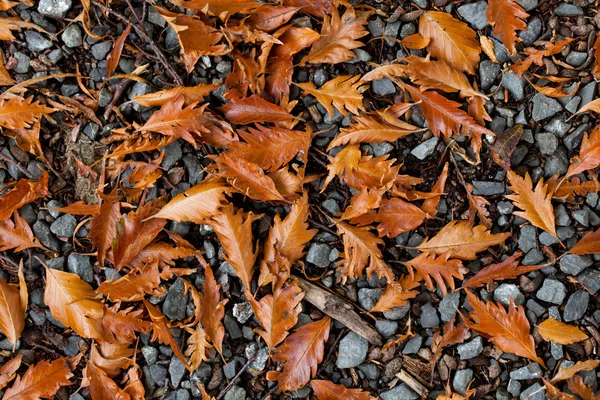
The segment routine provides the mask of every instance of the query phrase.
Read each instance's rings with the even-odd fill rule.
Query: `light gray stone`
[[[13,56],[17,61],[17,63],[13,70],[17,73],[22,74],[24,74],[28,72],[30,67],[30,61],[31,61],[30,57],[25,54],[20,52],[16,52]]]
[[[29,50],[33,52],[41,52],[48,49],[53,45],[51,41],[48,40],[37,31],[27,30],[29,31],[25,31],[25,37],[27,44]]]
[[[157,361],[158,355],[158,351],[155,347],[149,346],[144,346],[141,348],[141,352],[145,360],[149,365],[153,364]]]
[[[182,147],[181,142],[178,140],[168,145],[163,148],[164,152],[164,157],[161,166],[166,170],[173,168],[182,157],[183,155]]]
[[[242,303],[238,303],[234,305],[233,310],[233,315],[237,320],[242,325],[246,323],[253,315],[253,311],[251,305],[247,301]]]
[[[473,339],[468,342],[461,344],[457,346],[457,351],[459,354],[461,360],[468,360],[477,357],[483,350],[483,342],[481,337],[477,335],[477,337]]]
[[[532,114],[532,119],[537,122],[551,117],[560,112],[563,108],[558,101],[552,98],[547,97],[540,93],[537,93],[532,100],[533,105]]]
[[[306,256],[306,261],[319,267],[324,268],[328,267],[330,263],[329,256],[331,252],[331,248],[327,244],[314,242],[310,246],[308,252]]]
[[[384,78],[380,80],[376,80],[372,81],[372,88],[374,93],[379,96],[385,96],[390,95],[396,93],[396,88],[393,82],[388,78]]]
[[[81,31],[77,25],[72,24],[62,33],[61,37],[66,46],[70,48],[75,48],[80,46],[83,44],[83,40],[82,36]]]
[[[473,194],[476,195],[490,196],[499,194],[503,194],[505,191],[505,187],[504,183],[500,182],[486,181],[472,181],[473,187],[474,187]]]
[[[538,299],[547,302],[558,305],[562,304],[567,294],[567,290],[565,286],[562,282],[552,279],[547,278],[544,281],[541,288],[537,291],[536,296]]]
[[[172,385],[176,388],[180,385],[181,381],[186,373],[186,367],[184,363],[177,357],[173,356],[170,361],[169,368],[169,374]]]
[[[509,91],[509,92],[515,100],[520,101],[524,99],[524,88],[525,78],[519,78],[514,72],[508,72],[503,75],[501,85],[504,88]]]
[[[162,387],[165,385],[166,381],[167,373],[167,369],[161,365],[157,364],[154,364],[149,367],[150,376],[157,386]]]
[[[532,249],[537,247],[536,238],[537,240],[537,231],[535,227],[531,225],[526,225],[522,227],[521,226],[518,243],[518,246],[520,250],[526,253]]]
[[[382,293],[382,289],[362,288],[358,290],[358,301],[360,306],[364,309],[369,311],[374,307]]]
[[[519,33],[519,37],[521,38],[522,42],[525,46],[532,46],[536,40],[540,37],[542,30],[542,21],[538,18],[533,18],[528,21],[526,30]]]
[[[557,16],[564,16],[571,17],[576,16],[583,15],[583,10],[581,7],[571,4],[564,2],[557,7],[554,10]]]
[[[588,55],[586,52],[571,51],[567,56],[565,61],[570,65],[577,68],[583,65],[587,59]]]
[[[572,275],[577,275],[585,269],[593,265],[593,261],[590,255],[585,255],[567,254],[561,258],[559,263],[561,271],[567,274]]]
[[[381,18],[377,18],[368,22],[368,29],[372,36],[375,37],[379,37],[383,35],[385,27],[385,25]]]
[[[472,381],[474,373],[472,369],[464,369],[456,371],[452,384],[455,392],[464,396],[466,393],[470,383]]]
[[[51,225],[50,228],[51,232],[58,236],[65,237],[72,237],[75,229],[77,225],[77,220],[73,215],[69,214],[64,214],[56,219]]]
[[[598,269],[588,268],[578,275],[578,279],[581,284],[590,292],[594,295],[600,290],[600,272]]]
[[[60,19],[64,18],[72,5],[72,0],[40,0],[38,7],[38,11],[41,15],[53,18]]]
[[[580,108],[586,105],[594,99],[597,84],[594,80],[583,87],[579,89],[578,95],[581,97],[581,101],[579,105]]]
[[[402,351],[402,354],[408,355],[417,353],[422,345],[423,339],[420,335],[416,335],[408,341]]]
[[[456,291],[452,293],[449,293],[443,297],[439,304],[438,309],[442,321],[447,323],[458,310],[460,303],[460,291]]]
[[[340,340],[338,354],[336,362],[337,367],[341,369],[357,367],[365,361],[368,350],[368,341],[354,332],[349,332],[344,338]]]
[[[457,10],[460,16],[470,24],[473,28],[477,30],[481,30],[485,28],[490,25],[486,15],[488,5],[486,1],[478,1],[478,2],[466,4],[459,7]]]
[[[95,59],[101,61],[99,60],[104,60],[108,54],[111,50],[112,46],[112,42],[108,41],[104,41],[106,42],[102,42],[94,44],[91,48],[92,54]]]
[[[479,73],[481,85],[481,90],[488,90],[493,84],[499,73],[501,69],[500,65],[490,60],[485,60],[480,63],[479,69]],[[521,92],[523,92],[522,84],[521,86]]]
[[[94,274],[91,262],[90,261],[90,257],[81,255],[70,254],[67,259],[67,271],[76,274],[81,277],[80,278],[86,282],[91,283],[93,280]]]
[[[563,318],[565,322],[570,322],[578,320],[582,318],[589,305],[589,293],[583,290],[579,290],[572,294],[567,301],[566,305],[563,312]]]
[[[437,311],[431,304],[427,303],[421,307],[420,323],[423,328],[431,328],[439,325],[440,321],[438,316]]]
[[[538,379],[543,376],[543,372],[539,364],[535,363],[530,363],[525,366],[510,372],[510,378],[516,380],[525,380]]]
[[[169,288],[165,297],[165,300],[162,307],[163,314],[170,320],[177,321],[184,319],[186,316],[186,311],[188,300],[188,294],[184,294],[185,288],[184,281],[179,277]]]
[[[411,389],[404,383],[397,386],[390,390],[380,393],[380,398],[383,400],[417,400],[420,396]]]
[[[520,305],[524,304],[525,300],[525,296],[521,293],[518,287],[514,284],[502,283],[494,290],[494,300],[506,306],[510,306],[510,301],[512,298],[516,305]]]
[[[541,384],[536,382],[536,383],[524,390],[520,395],[519,400],[544,400],[546,399],[544,387]]]
[[[375,326],[375,327],[380,334],[385,338],[389,338],[390,337],[396,333],[398,329],[398,322],[394,321],[380,320],[382,321],[376,321]]]
[[[535,139],[538,147],[541,153],[545,155],[549,155],[553,154],[556,150],[558,146],[558,140],[554,134],[549,132],[543,132],[535,135]]]
[[[421,143],[413,149],[412,148],[411,154],[420,160],[424,160],[425,159],[433,154],[437,145],[439,139],[434,136],[429,139]]]
[[[223,400],[246,400],[246,390],[243,388],[234,384],[231,387],[225,395]]]

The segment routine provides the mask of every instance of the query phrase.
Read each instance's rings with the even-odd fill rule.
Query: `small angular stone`
[[[341,369],[357,367],[359,365],[363,363],[366,358],[369,345],[366,340],[354,332],[349,332],[344,338],[340,340],[338,355],[336,362],[337,367]]]
[[[72,0],[40,0],[38,7],[38,11],[41,15],[57,19],[61,19],[65,17],[72,5]]]
[[[441,299],[438,308],[440,315],[442,321],[447,323],[458,310],[460,303],[460,291],[456,291],[452,293],[449,293]]]
[[[562,257],[559,263],[561,271],[567,274],[572,275],[578,275],[582,271],[593,264],[592,258],[588,255],[567,254]]]
[[[468,342],[461,344],[457,346],[457,351],[459,354],[461,360],[468,360],[477,357],[483,350],[483,345],[482,338],[478,336]]]
[[[93,280],[94,274],[91,262],[90,261],[90,257],[81,255],[70,254],[67,259],[67,271],[76,274],[81,277],[80,278],[86,282],[91,283]]]
[[[51,232],[58,236],[65,237],[72,237],[75,229],[77,225],[77,220],[73,215],[69,214],[64,214],[56,219],[51,225],[50,228]]]
[[[452,384],[455,392],[464,396],[466,393],[470,383],[473,378],[474,373],[472,369],[464,369],[456,371]]]
[[[516,305],[520,305],[524,304],[525,300],[525,296],[521,293],[518,287],[514,284],[502,283],[494,291],[494,300],[506,306],[510,306],[510,299],[512,299]]]
[[[539,300],[558,305],[562,304],[567,293],[567,289],[563,283],[554,279],[545,279],[541,288],[537,291],[536,296]]]
[[[517,380],[524,380],[537,379],[543,376],[543,372],[539,364],[535,363],[530,363],[523,367],[510,372],[510,378]]]
[[[431,328],[439,325],[440,321],[437,312],[437,310],[429,303],[422,306],[421,309],[420,323],[423,328]]]
[[[439,139],[435,136],[421,143],[413,149],[412,148],[411,154],[420,160],[424,160],[425,159],[434,153],[436,147]]]
[[[589,305],[589,293],[583,290],[579,290],[571,295],[567,301],[565,308],[563,312],[563,318],[565,322],[570,322],[578,320],[582,318]]]
[[[314,242],[310,246],[308,252],[306,256],[306,261],[319,267],[324,268],[328,267],[330,263],[329,256],[331,252],[331,248],[327,244]]]
[[[571,4],[564,2],[557,7],[556,7],[554,11],[555,11],[556,15],[561,16],[571,17],[576,16],[583,15],[583,10],[581,7]]]
[[[470,24],[473,28],[477,30],[481,30],[489,26],[489,22],[486,14],[488,6],[486,1],[481,1],[477,2],[471,3],[460,6],[457,10],[460,16]]]
[[[552,98],[547,97],[540,93],[537,93],[532,100],[533,106],[532,113],[532,117],[535,122],[540,121],[552,117],[563,109],[559,102]]]

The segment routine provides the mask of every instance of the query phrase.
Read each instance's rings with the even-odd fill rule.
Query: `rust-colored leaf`
[[[135,341],[136,337],[136,332],[147,333],[152,329],[151,323],[140,318],[143,310],[135,310],[131,307],[123,310],[118,310],[118,306],[116,305],[110,308],[106,307],[102,318],[103,334],[103,340],[112,343],[131,343]]]
[[[560,86],[543,86],[537,85],[528,80],[531,85],[537,91],[548,97],[555,98],[561,98],[574,95],[578,91],[580,83],[578,81],[575,85],[569,92],[566,92],[564,87]]]
[[[143,302],[153,324],[153,331],[151,341],[157,341],[162,344],[169,345],[173,352],[177,357],[180,360],[185,364],[188,364],[170,329],[171,327],[170,323],[158,308],[144,299]]]
[[[585,235],[582,239],[571,248],[569,252],[573,254],[585,255],[586,254],[600,254],[600,228],[594,232],[590,232]]]
[[[33,95],[25,99],[17,97],[0,100],[0,126],[10,129],[16,129],[31,128],[35,122],[39,121],[43,115],[47,115],[55,111],[55,109],[46,106],[36,101],[33,100]]]
[[[508,233],[503,233],[493,234],[483,225],[474,226],[473,222],[467,221],[454,220],[445,225],[433,238],[426,239],[416,248],[422,251],[439,255],[447,252],[451,252],[451,257],[463,260],[473,260],[477,259],[476,254],[487,249],[491,246],[503,243],[512,234]]]
[[[203,286],[203,290],[201,294],[202,309],[201,316],[201,323],[205,330],[206,335],[218,352],[222,355],[222,345],[225,334],[225,329],[222,322],[225,312],[224,306],[228,301],[228,299],[221,300],[220,287],[217,283],[210,267],[206,263],[205,268],[205,280]]]
[[[350,389],[340,384],[334,384],[333,382],[324,380],[311,380],[310,385],[314,391],[318,400],[375,400],[376,398],[370,396],[369,393],[359,389]]]
[[[455,288],[454,278],[463,279],[464,275],[467,271],[460,260],[449,259],[451,253],[447,252],[438,256],[431,254],[423,253],[409,261],[403,263],[408,269],[411,274],[416,270],[423,279],[428,288],[433,291],[435,290],[434,280],[444,296],[447,294],[447,285],[453,293]]]
[[[494,29],[493,34],[500,38],[511,56],[516,55],[516,42],[521,40],[517,36],[516,30],[525,31],[527,28],[525,21],[529,16],[519,4],[514,0],[489,0],[486,15]]]
[[[566,380],[574,376],[581,371],[586,371],[595,370],[600,364],[600,360],[591,359],[593,360],[578,361],[573,365],[569,367],[565,368],[560,368],[550,382],[554,384],[561,381]]]
[[[184,7],[192,11],[199,11],[205,14],[219,17],[222,21],[227,21],[230,16],[237,13],[246,14],[251,14],[264,4],[257,1],[247,0],[176,0],[168,0],[172,3],[179,6]]]
[[[25,326],[25,315],[22,310],[19,289],[7,283],[4,279],[0,279],[0,330],[15,347]]]
[[[431,40],[429,37],[425,38],[421,34],[417,33],[403,38],[400,43],[405,47],[409,49],[419,50],[423,49],[428,46]]]
[[[93,245],[97,248],[99,265],[103,268],[106,254],[111,247],[113,241],[116,237],[117,231],[116,225],[120,216],[120,197],[116,195],[116,186],[112,193],[108,195],[100,194],[101,202],[99,213],[94,216],[91,221],[90,237]]]
[[[398,198],[383,199],[377,212],[373,211],[352,220],[362,226],[367,225],[373,222],[378,222],[377,228],[380,237],[386,236],[393,238],[404,232],[414,230],[422,224],[426,217],[426,213],[414,204],[405,201]]]
[[[35,247],[43,249],[44,248],[34,236],[32,230],[24,219],[16,212],[13,215],[14,223],[10,218],[0,222],[0,251],[12,250],[15,252],[19,252],[29,248],[33,248]]]
[[[469,331],[466,324],[463,322],[455,326],[455,313],[443,327],[443,333],[436,332],[433,337],[431,347],[433,355],[429,364],[434,368],[442,354],[443,349],[446,347],[454,344],[463,343],[467,337]]]
[[[549,318],[538,325],[538,331],[544,340],[564,345],[568,345],[586,340],[589,337],[582,331],[578,327],[564,323],[553,318]]]
[[[327,316],[322,319],[302,326],[289,336],[287,338],[284,343],[275,350],[272,359],[277,362],[284,362],[282,371],[271,371],[267,372],[267,379],[271,381],[278,381],[279,387],[281,391],[293,391],[302,387],[308,383],[310,379],[316,375],[318,364],[322,362],[324,355],[324,346],[329,337],[330,317]]]
[[[580,154],[571,159],[571,163],[567,172],[566,177],[567,178],[588,170],[597,168],[600,164],[600,126],[596,126],[589,135],[586,133],[583,138],[580,149]]]
[[[120,374],[122,369],[127,368],[132,365],[133,361],[132,358],[135,352],[135,348],[129,347],[129,343],[110,343],[102,342],[97,344],[93,343],[90,351],[89,362],[98,368],[103,370],[110,378],[113,378]]]
[[[278,28],[288,22],[301,7],[291,7],[283,5],[265,5],[256,10],[245,22],[250,26],[268,32],[270,32]]]
[[[16,372],[20,368],[22,360],[22,354],[18,354],[10,360],[4,363],[0,368],[0,390],[4,389],[17,375]]]
[[[53,361],[44,360],[39,362],[35,365],[31,365],[25,373],[21,376],[17,377],[12,387],[6,390],[4,394],[3,400],[34,400],[42,398],[52,398],[62,386],[68,386],[72,384],[69,380],[73,375],[68,367],[68,358],[60,358]]]
[[[221,209],[209,222],[210,225],[218,235],[219,240],[225,251],[225,258],[231,265],[235,269],[237,277],[241,280],[245,288],[250,290],[257,255],[252,232],[252,223],[261,217],[250,212],[246,214],[241,210],[236,211],[231,203]]]
[[[128,36],[131,31],[131,25],[128,25],[123,32],[115,42],[111,51],[108,55],[106,59],[107,63],[106,68],[106,77],[110,78],[117,69],[125,42]]]
[[[414,298],[420,293],[416,289],[420,286],[423,279],[418,273],[404,275],[399,280],[392,282],[388,282],[385,290],[375,305],[370,311],[373,312],[390,312],[394,307],[398,307],[409,304],[409,300]]]
[[[499,263],[491,265],[482,269],[465,283],[462,287],[469,288],[473,288],[480,287],[486,284],[496,281],[515,278],[523,274],[543,268],[543,265],[524,266],[520,266],[518,260],[523,253],[517,252],[517,253],[507,258],[503,261]]]
[[[533,63],[539,66],[543,66],[543,58],[545,57],[554,55],[560,52],[563,48],[574,40],[574,38],[567,38],[556,43],[555,44],[549,41],[543,43],[544,49],[539,50],[533,47],[526,48],[521,52],[527,58],[518,60],[511,66],[511,70],[517,74],[519,78],[526,72]]]
[[[430,197],[424,201],[420,208],[430,217],[434,217],[438,213],[437,208],[443,194],[448,176],[449,170],[449,164],[445,163],[444,167],[436,182],[432,188],[431,192],[437,194],[433,197]]]
[[[41,176],[37,182],[33,182],[23,178],[17,182],[17,183],[11,190],[0,197],[0,220],[6,220],[17,210],[23,206],[49,194],[48,185],[49,176],[47,172],[43,171]]]
[[[163,106],[164,104],[169,103],[182,96],[184,101],[183,105],[187,106],[194,103],[199,103],[203,102],[204,98],[210,94],[213,90],[217,89],[221,85],[218,83],[209,84],[201,83],[197,85],[188,87],[180,86],[138,96],[131,100],[141,105],[147,107]]]
[[[129,394],[119,387],[103,370],[92,363],[88,363],[86,367],[86,375],[89,380],[89,385],[90,395],[93,400],[131,400]]]
[[[344,251],[342,259],[339,263],[341,273],[339,279],[342,283],[349,279],[356,279],[363,275],[365,268],[369,279],[375,272],[380,279],[386,277],[390,283],[395,277],[394,273],[384,261],[382,253],[378,246],[383,244],[383,240],[379,238],[370,231],[370,227],[356,227],[341,221],[333,220],[337,228],[338,234],[342,237],[344,245]]]
[[[73,329],[76,333],[82,337],[93,339],[98,339],[102,338],[102,318],[104,311],[102,303],[98,300],[93,299],[94,292],[91,286],[82,280],[78,275],[53,269],[46,267],[46,284],[44,296],[44,302],[48,305],[53,317],[65,325]]]
[[[244,124],[268,122],[276,123],[279,122],[290,122],[296,118],[283,108],[267,101],[253,94],[253,95],[240,99],[233,99],[223,106],[220,109],[229,121],[235,124]]]
[[[373,188],[363,187],[360,192],[354,195],[351,199],[349,206],[346,208],[341,216],[342,220],[358,219],[372,210],[378,209],[381,205],[382,197],[385,192],[385,188]],[[370,213],[367,219],[370,221],[365,224],[369,224],[373,222],[370,218]]]
[[[523,126],[519,124],[515,125],[515,126],[496,135],[496,140],[489,148],[495,162],[508,171],[511,167],[511,157],[523,134]]]
[[[557,238],[555,223],[554,209],[551,203],[551,196],[548,192],[548,186],[544,185],[543,178],[538,182],[534,190],[531,178],[526,172],[524,179],[511,170],[509,170],[507,175],[511,186],[509,187],[514,193],[504,196],[511,200],[517,208],[523,210],[514,212],[514,214],[528,220],[533,225],[546,231]]]
[[[304,83],[297,83],[296,85],[315,97],[327,111],[331,117],[334,115],[334,107],[347,117],[349,111],[354,114],[359,114],[359,111],[366,111],[363,105],[363,99],[362,94],[368,87],[361,81],[359,81],[360,76],[341,75],[326,82],[318,89],[312,81]]]
[[[300,66],[309,63],[314,64],[327,63],[334,64],[348,61],[355,58],[355,54],[351,50],[365,45],[357,39],[367,35],[368,33],[364,26],[367,22],[364,14],[357,16],[355,10],[351,7],[347,7],[341,18],[336,8],[332,7],[330,18],[327,14],[322,15],[324,19],[320,39],[313,44],[309,53],[301,59]]]
[[[250,301],[254,314],[260,323],[262,330],[255,330],[263,339],[271,351],[288,336],[290,330],[297,322],[297,318],[300,311],[297,307],[304,296],[303,293],[295,281],[284,287],[282,281],[278,281],[274,285],[273,294],[266,295],[257,302],[250,294],[245,297]]]
[[[464,23],[456,19],[449,14],[444,12],[432,11],[424,11],[421,15],[419,22],[419,32],[423,37],[431,39],[427,49],[431,55],[445,61],[457,70],[466,72],[470,74],[474,74],[479,62],[481,49],[476,37],[476,33]]]
[[[12,130],[4,130],[3,134],[14,139],[16,144],[22,149],[38,157],[42,160],[45,160],[40,141],[39,139],[41,122],[39,121],[34,122],[32,128],[20,128]]]
[[[544,362],[536,353],[536,348],[533,336],[530,333],[530,326],[522,306],[515,306],[511,298],[511,303],[508,312],[498,303],[482,301],[475,295],[468,290],[466,291],[469,303],[474,308],[468,315],[464,322],[472,329],[486,337],[500,349],[505,352],[513,353],[519,356],[527,358],[544,366]]]
[[[593,45],[594,53],[593,52],[595,62],[591,72],[596,80],[600,79],[600,37],[597,37]]]

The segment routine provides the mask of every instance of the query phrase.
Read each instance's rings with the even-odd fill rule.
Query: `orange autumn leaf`
[[[203,101],[204,97],[208,96],[211,92],[219,87],[218,83],[209,84],[201,83],[197,85],[188,87],[180,86],[138,96],[131,100],[145,107],[153,107],[160,106],[173,101],[180,96],[182,96],[184,100],[183,104],[187,106],[194,103],[199,103]]]
[[[414,230],[422,224],[426,217],[426,213],[415,205],[398,198],[383,199],[377,212],[373,211],[358,217],[352,220],[360,226],[368,225],[373,222],[378,222],[377,228],[380,237],[387,236],[393,238],[404,232]]]
[[[16,372],[20,368],[22,361],[22,354],[18,354],[10,360],[4,363],[0,368],[0,390],[4,389],[17,375]]]
[[[600,399],[600,393],[595,393],[591,384],[586,384],[583,377],[576,374],[567,381],[569,391],[576,394],[584,400],[596,400]]]
[[[94,215],[98,214],[100,209],[100,205],[94,204],[86,204],[84,201],[80,200],[63,207],[48,207],[48,209],[57,211],[63,213],[74,215]]]
[[[186,364],[189,371],[194,371],[198,369],[203,361],[205,362],[209,361],[206,351],[207,349],[213,347],[208,343],[205,331],[201,324],[197,323],[194,329],[185,328],[190,334],[187,343],[187,347],[184,354],[190,358]]]
[[[153,324],[151,341],[157,341],[161,344],[168,345],[172,349],[175,356],[185,364],[188,364],[170,329],[171,328],[171,324],[158,308],[150,303],[145,298],[143,301],[144,305]]]
[[[252,223],[261,217],[251,213],[245,213],[241,210],[236,211],[231,203],[226,206],[221,208],[219,213],[212,218],[208,223],[217,234],[218,238],[225,251],[225,260],[235,269],[237,277],[241,280],[246,289],[251,289],[251,285],[257,254],[252,232]]]
[[[231,154],[242,158],[258,165],[265,170],[278,170],[295,158],[297,154],[302,151],[307,151],[310,146],[311,136],[308,131],[299,131],[276,127],[270,128],[257,124],[256,129],[249,127],[247,131],[237,131],[244,141],[238,141],[234,142],[228,147]]]
[[[268,237],[264,245],[264,254],[260,264],[260,275],[258,283],[262,286],[272,281],[272,275],[277,275],[278,271],[271,270],[270,265],[274,263],[278,254],[286,258],[289,263],[292,264],[301,259],[304,255],[304,249],[306,245],[317,233],[317,229],[309,229],[308,221],[309,211],[308,194],[304,193],[292,206],[287,216],[282,220],[279,214],[275,214],[273,224],[269,231]]]
[[[409,300],[415,298],[419,293],[416,288],[420,286],[423,279],[417,272],[413,274],[408,274],[393,282],[388,282],[387,286],[375,305],[370,311],[373,312],[389,312],[395,307],[403,306],[409,304]]]
[[[25,326],[25,315],[22,309],[19,289],[16,287],[11,285],[3,279],[0,279],[0,330],[15,347]]]
[[[103,370],[110,378],[114,378],[121,373],[122,370],[131,366],[133,362],[132,358],[135,352],[135,347],[129,347],[129,343],[118,343],[120,344],[101,342],[92,344],[89,356],[89,363]]]
[[[417,33],[403,38],[400,43],[405,47],[409,49],[419,50],[423,49],[429,45],[431,38],[424,38],[421,34]]]
[[[62,386],[68,386],[72,384],[69,379],[73,377],[69,367],[67,358],[59,358],[53,361],[43,360],[34,365],[31,365],[23,375],[17,377],[13,385],[5,391],[3,400],[33,400],[43,398],[52,398]]]
[[[55,111],[55,109],[46,106],[36,101],[33,100],[33,95],[25,99],[17,97],[0,100],[0,126],[9,129],[19,129],[30,128],[45,115],[47,115]]]
[[[441,197],[444,193],[446,182],[448,178],[449,168],[449,164],[445,163],[444,167],[436,182],[430,191],[436,195],[430,198],[426,199],[420,207],[430,218],[435,216],[438,213],[437,208],[441,199]]]
[[[290,330],[297,322],[297,318],[300,311],[297,307],[304,296],[302,292],[295,281],[284,287],[283,283],[279,279],[273,286],[273,294],[266,295],[257,302],[249,293],[246,297],[251,305],[255,316],[261,324],[262,330],[255,330],[263,339],[267,345],[268,349],[272,350],[288,336]]]
[[[447,13],[436,11],[424,11],[421,15],[419,22],[419,33],[425,38],[431,39],[427,49],[432,56],[445,61],[456,69],[470,74],[474,74],[480,58],[479,54],[481,50],[480,46],[476,39],[476,33],[463,22],[458,20]]]
[[[459,279],[464,279],[464,274],[468,272],[460,260],[449,259],[451,253],[447,252],[438,256],[431,254],[423,253],[412,259],[403,263],[412,275],[417,271],[419,275],[424,281],[428,288],[433,291],[435,290],[434,280],[444,296],[447,294],[447,285],[454,293],[455,287],[454,278]]]
[[[473,309],[467,316],[465,323],[472,329],[488,339],[502,351],[516,354],[521,357],[524,357],[536,362],[542,366],[545,366],[543,360],[537,356],[535,342],[533,337],[530,333],[530,325],[522,306],[515,306],[511,298],[511,303],[507,312],[501,304],[492,302],[486,302],[482,301],[470,291],[466,291],[469,303]]]
[[[351,7],[347,7],[341,19],[336,7],[332,7],[331,17],[324,13],[320,39],[313,44],[309,53],[300,60],[300,65],[328,63],[334,64],[348,61],[356,57],[352,50],[361,47],[365,44],[357,40],[369,33],[365,28],[366,22],[366,15],[362,14],[357,16],[355,10]]]
[[[554,384],[561,381],[566,380],[574,376],[581,371],[588,371],[595,370],[600,364],[600,360],[592,359],[593,360],[577,361],[573,366],[558,369],[558,372],[554,376],[550,382]]]
[[[374,188],[364,187],[351,198],[349,206],[344,211],[341,216],[341,220],[353,220],[353,222],[360,217],[380,207],[383,195],[385,192],[385,188]],[[366,224],[372,223],[374,221],[370,220]]]
[[[507,175],[510,183],[510,188],[514,193],[504,196],[512,201],[515,206],[523,211],[515,211],[514,214],[528,220],[533,225],[544,230],[557,238],[555,223],[554,209],[551,202],[551,196],[548,192],[548,187],[541,178],[534,190],[531,178],[526,172],[524,179],[511,170],[509,170]]]
[[[523,253],[518,252],[499,263],[493,264],[480,270],[462,286],[466,288],[474,288],[483,286],[486,284],[496,281],[508,279],[513,279],[523,274],[544,268],[544,265],[520,266],[518,259]]]
[[[245,124],[267,122],[277,123],[278,122],[289,122],[295,119],[287,110],[279,106],[269,102],[254,94],[243,99],[233,99],[223,106],[220,109],[231,123],[238,124]]]
[[[511,57],[516,54],[516,42],[521,40],[517,36],[516,30],[523,31],[527,29],[525,21],[529,16],[519,4],[514,0],[489,0],[486,15],[494,29],[493,33],[502,41]]]
[[[435,367],[441,356],[444,348],[454,344],[463,343],[467,337],[469,330],[466,324],[462,322],[456,326],[454,322],[456,313],[454,314],[446,324],[445,324],[441,334],[439,331],[434,334],[431,347],[433,354],[430,362],[431,368]]]
[[[140,318],[143,310],[133,310],[133,306],[123,310],[118,310],[118,305],[111,307],[106,307],[102,318],[103,336],[103,340],[110,343],[131,343],[135,341],[137,332],[142,333],[148,333],[152,328],[151,323],[144,319]]]
[[[565,178],[568,178],[572,176],[588,170],[597,168],[600,164],[600,126],[596,126],[589,135],[586,133],[583,138],[580,149],[579,155],[572,158]]]
[[[225,314],[224,306],[228,301],[228,299],[221,300],[220,285],[218,285],[211,268],[206,263],[205,268],[205,280],[203,286],[203,290],[201,294],[201,301],[202,307],[200,320],[207,337],[218,352],[222,355],[222,346],[225,333],[225,328],[222,322]]]
[[[595,41],[593,46],[594,52],[593,54],[595,63],[593,67],[592,68],[592,75],[593,75],[595,79],[600,79],[600,37],[597,37]]]
[[[333,382],[324,380],[311,380],[310,384],[318,400],[375,400],[375,398],[370,396],[369,393],[359,389],[350,389],[340,384],[334,384]]]
[[[474,226],[472,222],[468,221],[454,220],[445,225],[434,237],[426,239],[416,248],[421,251],[438,255],[448,252],[455,258],[462,260],[473,260],[477,259],[476,254],[494,245],[501,244],[512,234],[508,233],[501,233],[493,234],[483,225]]]
[[[36,248],[45,249],[34,236],[32,230],[24,219],[15,211],[13,215],[14,222],[10,219],[0,221],[0,251],[12,250],[15,252],[19,252],[29,248]]]
[[[349,111],[354,114],[359,114],[359,111],[366,111],[363,105],[363,99],[362,94],[368,87],[361,81],[359,81],[360,75],[341,75],[324,83],[320,88],[317,88],[312,81],[304,83],[297,83],[296,85],[315,97],[319,102],[327,111],[330,116],[334,115],[334,106],[342,115],[347,116]]]
[[[584,237],[569,250],[570,253],[575,254],[583,255],[588,254],[600,254],[600,229],[596,230],[597,231],[587,233]]]
[[[117,222],[120,216],[120,198],[116,193],[116,187],[109,195],[99,194],[102,201],[100,206],[99,213],[94,216],[91,221],[90,237],[93,245],[97,248],[99,264],[103,269],[104,261],[107,253],[111,247],[113,241],[116,237],[117,232],[116,227]]]
[[[395,276],[393,272],[385,262],[381,251],[379,245],[383,244],[383,240],[379,238],[370,231],[370,227],[356,227],[344,222],[336,220],[332,220],[335,224],[339,235],[342,236],[344,247],[343,257],[339,263],[341,273],[339,279],[343,284],[348,278],[352,280],[358,278],[364,274],[365,268],[369,279],[375,272],[380,279],[386,277],[388,282],[393,281]]]
[[[117,69],[125,42],[128,36],[131,31],[131,25],[128,25],[123,32],[115,42],[111,51],[107,57],[106,76],[109,79]]]
[[[102,318],[104,311],[102,303],[100,301],[93,298],[94,292],[91,286],[82,280],[78,275],[53,269],[46,267],[46,284],[44,296],[44,301],[48,306],[54,318],[66,326],[70,327],[81,337],[93,339],[100,339],[103,337],[102,328]]]
[[[271,371],[267,372],[267,379],[271,381],[277,381],[281,391],[294,391],[306,385],[316,374],[318,365],[322,362],[324,355],[324,346],[329,337],[329,330],[331,321],[330,317],[327,316],[322,319],[302,326],[286,338],[285,342],[274,351],[272,358],[273,361],[284,363],[282,371]]]
[[[49,194],[48,185],[49,176],[47,172],[43,171],[41,176],[37,182],[30,181],[24,178],[20,179],[17,183],[11,190],[0,197],[0,220],[7,220],[13,213],[13,212],[18,210],[23,206]]]
[[[558,53],[567,45],[575,39],[573,38],[567,38],[554,44],[549,41],[543,43],[544,49],[539,50],[533,47],[525,48],[521,53],[526,56],[526,58],[517,60],[511,67],[511,70],[517,74],[519,78],[526,72],[533,63],[539,66],[543,66],[543,58],[545,57],[554,55]]]
[[[40,132],[41,124],[38,119],[31,128],[22,128],[11,130],[8,129],[3,131],[3,134],[14,139],[16,144],[22,149],[38,157],[42,160],[45,160],[45,156],[43,152],[39,137],[40,137]]]
[[[89,380],[89,387],[90,395],[93,400],[131,400],[129,394],[119,387],[103,370],[92,363],[88,363],[85,370],[87,379]]]
[[[291,7],[283,5],[269,5],[271,4],[260,7],[245,21],[247,24],[255,28],[268,32],[272,31],[287,23],[301,7]]]
[[[567,345],[583,341],[589,337],[585,333],[575,326],[564,323],[553,318],[549,318],[538,325],[538,331],[544,340],[564,345]]]
[[[570,92],[566,92],[564,87],[560,86],[543,86],[537,85],[528,80],[532,87],[537,91],[548,97],[555,98],[561,98],[574,95],[578,91],[580,84],[578,81],[573,88],[569,88]]]
[[[222,21],[227,21],[231,15],[238,13],[245,14],[250,14],[263,5],[264,4],[257,1],[247,0],[230,0],[226,1],[220,0],[168,0],[173,4],[190,9],[192,11],[199,11],[205,14],[219,17]]]

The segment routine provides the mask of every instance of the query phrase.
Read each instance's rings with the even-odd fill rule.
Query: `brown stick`
[[[359,316],[356,312],[352,310],[352,306],[336,295],[328,292],[305,280],[299,277],[294,277],[305,294],[304,299],[311,303],[320,310],[343,324],[351,330],[367,340],[370,344],[381,345],[382,341],[381,337],[376,330]]]
[[[417,380],[402,369],[396,376],[398,378],[408,386],[422,398],[427,398],[428,392],[429,392],[427,388]]]
[[[150,45],[156,55],[167,71],[180,87],[184,85],[183,81],[174,69],[158,46],[151,37],[148,36],[141,27],[133,23],[134,22],[122,14],[114,10],[95,0],[91,2],[96,6],[113,15],[123,22],[132,26],[140,37]]]
[[[9,157],[1,153],[0,154],[0,159],[4,161],[12,164],[21,172],[28,178],[31,179],[33,178],[33,175],[26,169],[20,165],[17,161],[13,160]]]

